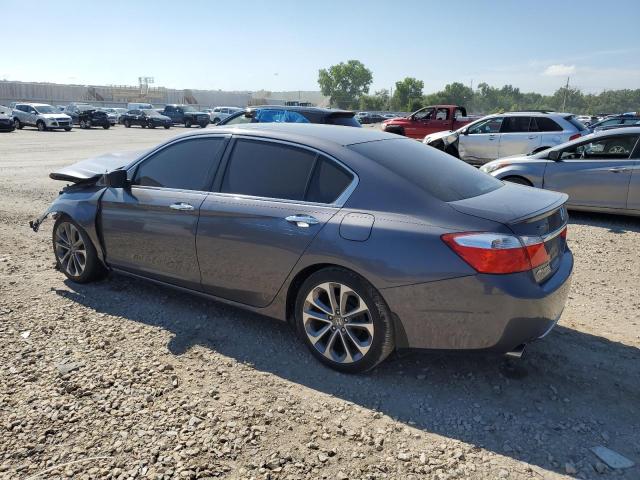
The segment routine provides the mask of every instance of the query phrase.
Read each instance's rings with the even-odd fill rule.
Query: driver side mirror
[[[255,112],[253,111],[248,111],[250,110],[246,111],[245,110],[244,116],[247,118],[254,118],[255,116]]]
[[[114,188],[129,188],[130,184],[127,178],[127,170],[115,170],[105,174],[105,183],[107,187]]]
[[[561,153],[561,152],[557,150],[553,150],[551,151],[550,151],[547,158],[554,161],[558,161],[560,159]]]
[[[463,129],[461,133],[464,135],[469,135],[469,132],[467,128],[466,128],[464,129]]]

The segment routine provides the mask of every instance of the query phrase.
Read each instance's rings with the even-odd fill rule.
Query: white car
[[[456,131],[444,131],[428,135],[424,138],[423,143],[442,150],[473,165],[481,165],[498,158],[514,155],[524,155],[539,152],[587,134],[589,130],[571,113],[522,112],[505,112],[507,113],[489,115],[464,126]]]
[[[15,127],[20,130],[25,126],[34,126],[40,131],[45,131],[55,129],[63,129],[69,132],[72,128],[72,118],[68,115],[60,112],[57,108],[47,104],[33,103],[16,103],[12,112],[14,119]]]
[[[211,122],[215,124],[235,113],[240,111],[243,109],[236,107],[220,107],[220,106],[212,109],[210,113],[209,113],[211,118]]]

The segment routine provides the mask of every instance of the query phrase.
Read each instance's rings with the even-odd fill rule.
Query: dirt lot
[[[46,177],[52,169],[96,154],[149,147],[184,130],[116,129],[42,133],[28,129],[0,136],[0,479],[88,478],[178,478],[477,479],[640,478],[640,296],[640,219],[574,213],[568,239],[577,261],[570,300],[558,326],[550,336],[530,346],[524,359],[513,366],[493,356],[422,353],[394,357],[366,376],[342,376],[317,364],[284,324],[222,305],[116,275],[86,287],[68,283],[54,268],[48,221],[37,235],[26,224],[53,200],[62,184]],[[614,471],[598,460],[589,448],[604,445],[636,462],[634,467]]]

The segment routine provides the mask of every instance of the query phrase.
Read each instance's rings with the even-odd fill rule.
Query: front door
[[[498,158],[501,138],[500,129],[503,121],[503,117],[491,117],[491,118],[477,122],[471,125],[466,129],[466,133],[461,133],[459,137],[459,143],[458,148],[460,158],[472,164],[483,164],[491,160]]]
[[[202,206],[197,238],[198,257],[202,275],[203,290],[215,296],[257,307],[265,307],[272,301],[300,257],[316,235],[340,208],[334,202],[353,180],[353,176],[327,158],[311,150],[276,141],[239,138],[235,143],[223,177],[220,181],[219,193],[209,195]]]
[[[560,156],[558,161],[548,164],[545,170],[544,188],[563,192],[569,195],[568,205],[602,208],[622,209],[626,208],[631,176],[636,161],[630,158],[635,145],[638,139],[638,135],[613,135],[575,144],[560,151]]]
[[[178,140],[153,153],[130,170],[131,187],[126,189],[108,188],[101,200],[101,213],[100,217],[107,262],[110,266],[192,289],[200,289],[200,276],[195,243],[200,209],[206,197],[228,139],[223,136],[203,136]]]
[[[405,127],[405,136],[422,140],[430,131],[430,123],[434,114],[434,107],[428,107],[418,111],[412,115],[411,120]]]

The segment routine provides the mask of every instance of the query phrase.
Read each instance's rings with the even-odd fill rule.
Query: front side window
[[[418,112],[414,114],[413,119],[419,121],[431,119],[434,112],[434,108],[426,108],[426,109],[418,111]]]
[[[224,125],[228,125],[245,124],[254,122],[254,118],[250,117],[247,117],[244,112],[243,112],[234,117],[229,117],[228,120],[224,122]]]
[[[528,132],[530,123],[531,117],[517,116],[511,117],[506,117],[502,123],[500,132],[504,133],[517,133]]]
[[[168,146],[146,159],[137,169],[132,184],[140,186],[149,186],[199,191],[207,190],[217,169],[226,140],[224,137],[208,137],[203,138],[184,140]]]
[[[480,121],[474,124],[468,128],[468,134],[492,134],[500,132],[500,130],[504,117],[493,117],[488,119]]]
[[[638,135],[618,135],[607,137],[588,142],[579,143],[565,149],[561,153],[560,159],[565,160],[579,159],[582,160],[613,160],[628,159],[638,139]]]
[[[290,200],[304,200],[307,184],[317,155],[313,152],[283,144],[243,139],[238,139],[233,151],[222,182],[221,192]]]

